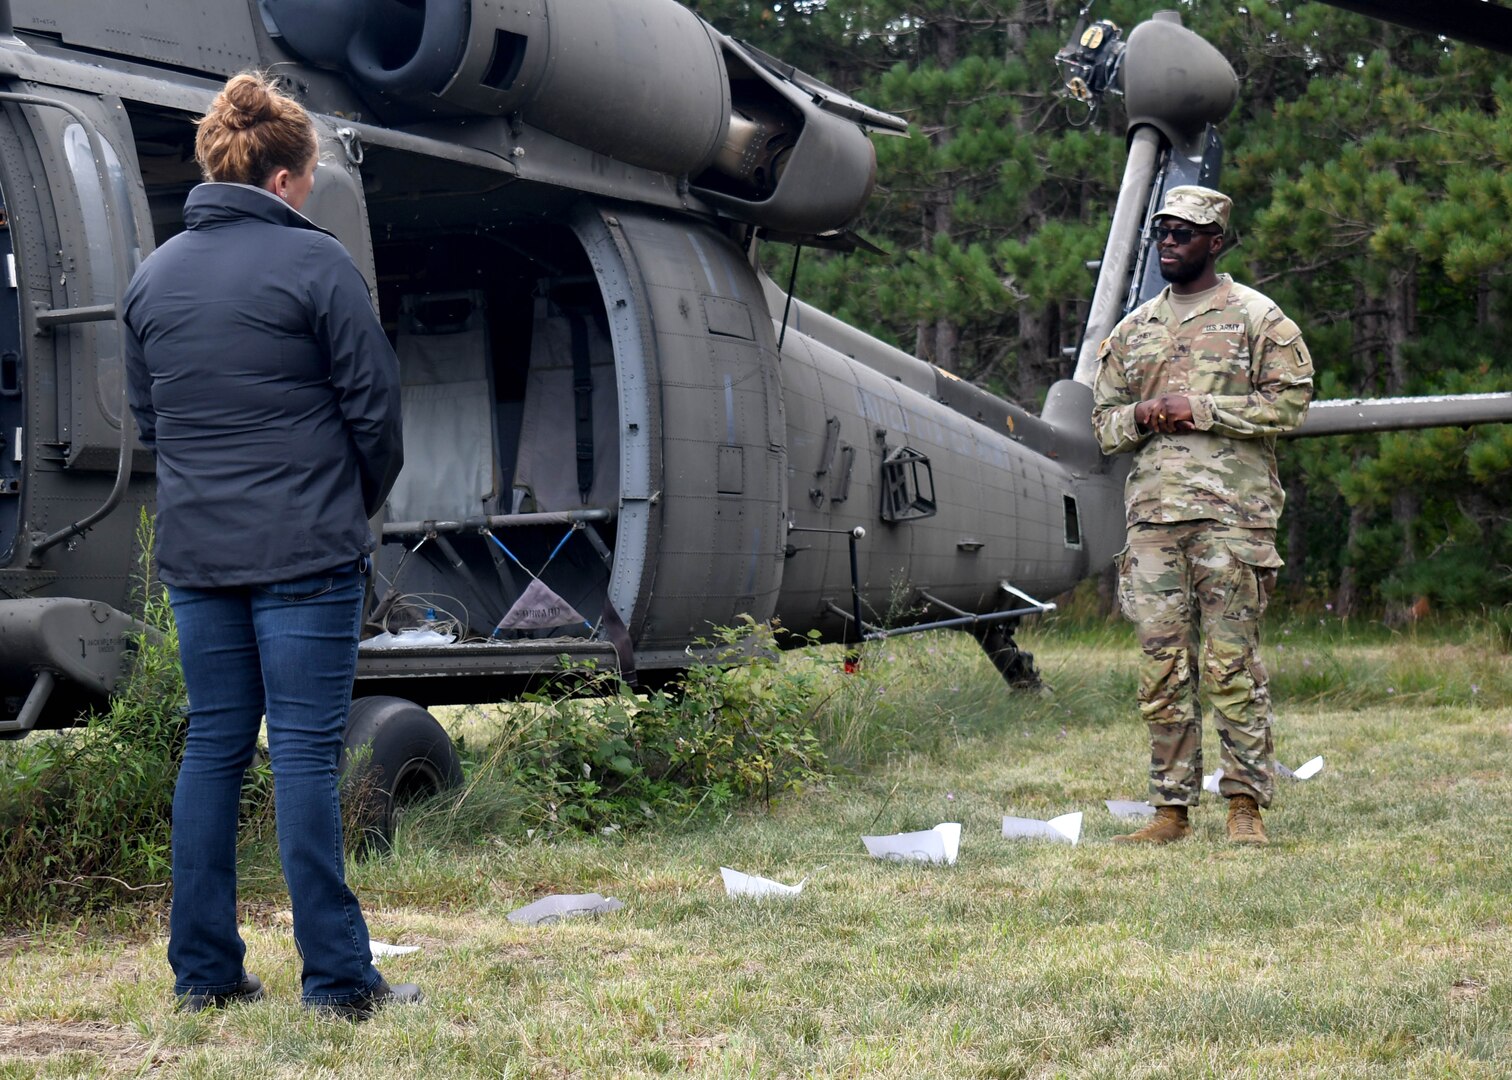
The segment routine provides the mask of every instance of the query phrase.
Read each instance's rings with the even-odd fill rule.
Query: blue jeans
[[[206,589],[169,586],[190,705],[188,737],[173,803],[172,857],[174,886],[168,954],[177,993],[213,994],[234,991],[242,975],[245,946],[238,932],[236,909],[236,839],[241,788],[265,714],[273,772],[280,856],[292,903],[294,938],[303,958],[302,996],[308,1004],[345,1002],[363,996],[380,978],[371,961],[368,930],[356,899],[346,884],[337,773],[355,670],[365,578],[353,566],[281,584]]]

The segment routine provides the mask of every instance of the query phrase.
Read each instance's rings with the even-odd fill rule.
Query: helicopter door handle
[[[825,477],[833,467],[841,427],[841,423],[838,417],[833,415],[828,417],[826,421],[825,436],[820,455],[820,463],[814,474],[816,478]]]
[[[840,457],[841,463],[838,477],[835,484],[834,492],[831,496],[831,502],[838,503],[847,501],[849,494],[856,455],[856,448],[847,444],[841,444],[840,451]]]
[[[38,309],[36,313],[37,333],[42,333],[58,326],[85,323],[114,321],[118,316],[116,304],[105,304],[55,309]]]

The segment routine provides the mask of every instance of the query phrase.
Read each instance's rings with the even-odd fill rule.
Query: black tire
[[[396,697],[378,696],[354,699],[345,732],[342,759],[342,784],[349,831],[361,830],[360,850],[389,850],[400,815],[406,805],[460,785],[463,776],[452,740],[431,714],[413,702]]]
[[[1039,670],[1035,664],[1033,654],[1019,648],[1014,638],[1013,620],[1006,620],[974,628],[973,633],[994,665],[1011,689],[1037,691],[1045,689]]]

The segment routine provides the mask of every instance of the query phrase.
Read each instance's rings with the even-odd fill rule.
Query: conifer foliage
[[[1271,295],[1305,327],[1319,371],[1319,398],[1497,391],[1512,388],[1506,343],[1512,304],[1512,67],[1507,57],[1311,3],[1288,0],[1092,0],[1090,14],[1129,29],[1159,9],[1170,9],[1227,55],[1241,78],[1241,100],[1222,131],[1227,153],[1221,185],[1237,199],[1232,248],[1221,267]],[[1068,375],[1093,283],[1085,263],[1099,256],[1123,167],[1123,117],[1116,101],[1096,116],[1059,93],[1053,54],[1070,36],[1083,0],[698,0],[690,5],[721,27],[910,122],[910,139],[878,138],[879,188],[856,228],[891,256],[804,254],[798,294],[902,348],[1029,407],[1037,406],[1052,380]],[[1490,427],[1288,442],[1281,457],[1291,501],[1285,543],[1290,590],[1342,610],[1413,611],[1507,605],[1512,595],[1512,427]],[[789,255],[767,252],[785,276]]]

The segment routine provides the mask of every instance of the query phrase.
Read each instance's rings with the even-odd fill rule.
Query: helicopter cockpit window
[[[115,288],[111,233],[106,213],[106,195],[101,190],[89,139],[82,126],[76,123],[68,126],[64,133],[64,148],[79,200],[82,224],[86,240],[93,291],[92,303],[105,304],[115,302]],[[126,177],[117,154],[108,140],[102,140],[110,189],[109,198],[118,215],[126,243],[129,269],[133,272],[142,259],[140,240],[130,206]]]
[[[142,251],[125,170],[112,142],[101,136],[107,191],[103,189],[88,133],[77,121],[63,128],[62,144],[77,198],[89,292],[73,302],[85,306],[113,306],[128,282],[117,278],[114,244],[124,245],[128,280],[142,259]],[[118,429],[127,419],[121,415],[121,384],[123,373],[117,335],[100,327],[90,329],[95,355],[86,362],[77,362],[71,371],[76,401],[93,400],[103,424],[96,428],[87,418],[96,408],[76,409],[70,421],[71,465],[112,468],[117,458]],[[112,214],[118,231],[112,232]]]
[[[889,451],[882,465],[882,497],[881,516],[884,521],[897,522],[931,517],[937,513],[931,467],[928,457],[910,447],[904,446]]]

